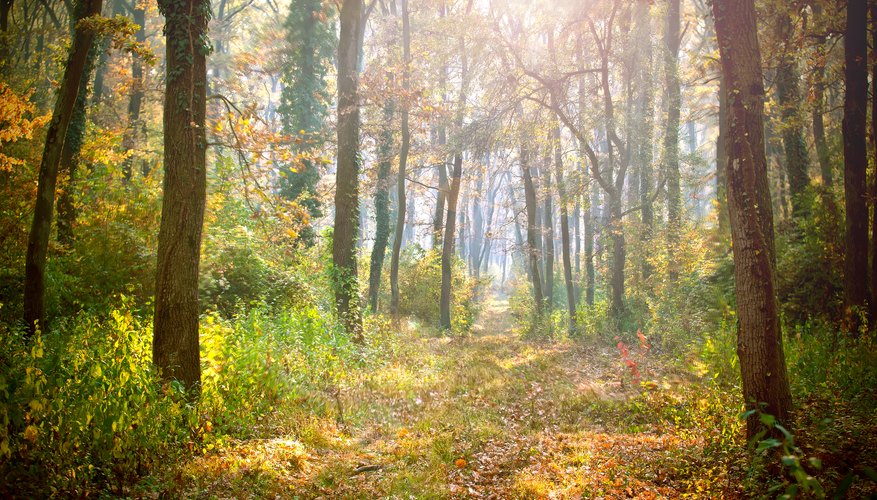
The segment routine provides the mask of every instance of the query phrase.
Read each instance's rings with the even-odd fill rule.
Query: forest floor
[[[298,408],[279,408],[258,431],[259,439],[226,442],[175,469],[171,496],[237,498],[457,498],[676,498],[687,492],[696,496],[737,496],[727,474],[739,461],[733,457],[718,461],[704,458],[705,428],[693,431],[655,413],[654,408],[672,408],[689,403],[673,393],[689,384],[682,373],[661,373],[644,358],[638,362],[646,384],[635,384],[615,347],[588,346],[580,342],[524,340],[513,329],[507,301],[489,300],[472,335],[452,338],[419,334],[403,335],[397,350],[379,369],[354,372],[337,398],[325,397],[324,418]],[[336,404],[341,404],[343,418],[338,418]],[[654,407],[655,396],[664,402]]]

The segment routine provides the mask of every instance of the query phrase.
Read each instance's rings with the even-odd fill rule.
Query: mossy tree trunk
[[[205,126],[207,81],[206,72],[206,56],[209,51],[206,36],[211,4],[206,0],[159,0],[159,7],[165,18],[166,56],[166,79],[163,126],[164,134],[164,170],[162,211],[158,242],[154,321],[153,360],[164,380],[177,380],[190,390],[198,391],[200,387],[199,320],[198,280],[201,240],[206,200],[206,137]]]
[[[359,216],[359,137],[358,72],[357,66],[359,50],[358,44],[362,6],[362,0],[343,0],[340,13],[340,34],[337,65],[338,65],[337,159],[333,248],[334,280],[336,311],[348,334],[358,341],[362,340],[361,314],[358,305],[359,288],[357,283],[356,246]]]
[[[78,26],[74,32],[68,58],[51,121],[47,130],[39,172],[34,215],[28,239],[26,254],[24,300],[24,319],[29,332],[33,333],[38,329],[45,329],[45,280],[47,255],[55,202],[57,178],[64,144],[86,69],[88,56],[95,39],[95,34]],[[100,15],[102,0],[81,0],[75,7],[77,20]]]

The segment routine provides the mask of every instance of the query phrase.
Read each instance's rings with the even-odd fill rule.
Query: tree
[[[548,149],[544,158],[540,172],[540,178],[543,182],[542,185],[543,209],[542,213],[543,217],[542,236],[543,244],[544,276],[543,291],[545,295],[546,305],[549,311],[553,310],[554,278],[554,267],[555,255],[554,240],[555,238],[553,220],[553,201],[551,166],[551,162],[552,150]]]
[[[132,54],[131,63],[131,74],[132,78],[131,91],[127,111],[128,122],[123,139],[123,147],[126,151],[134,153],[139,138],[142,142],[145,127],[141,118],[141,111],[145,95],[144,82],[143,59],[139,54]],[[137,5],[140,0],[134,0],[133,10],[131,12],[133,22],[140,27],[136,33],[136,42],[145,43],[146,39],[145,32],[146,26],[145,9],[143,5]],[[123,172],[127,180],[133,176],[134,156],[129,156],[125,161]],[[148,172],[145,161],[142,167],[144,175]]]
[[[380,286],[382,267],[389,239],[390,224],[389,199],[390,172],[392,165],[393,134],[392,129],[395,107],[392,99],[388,99],[384,105],[383,130],[381,135],[378,156],[378,169],[375,196],[375,217],[376,221],[375,236],[370,259],[370,267],[368,297],[370,310],[376,313],[378,305],[378,294]]]
[[[407,168],[407,162],[410,144],[409,117],[409,107],[406,99],[402,104],[401,119],[401,142],[397,186],[397,218],[392,252],[390,276],[391,292],[391,314],[398,318],[400,301],[398,279],[400,257],[403,235],[405,229],[406,205],[406,192],[405,183]],[[401,0],[403,35],[402,33],[403,55],[403,88],[407,95],[410,85],[409,67],[410,63],[410,27],[408,7],[408,0]]]
[[[744,401],[748,409],[760,409],[775,416],[784,425],[788,425],[792,404],[784,355],[776,292],[775,252],[773,238],[773,224],[764,145],[764,91],[760,51],[758,43],[754,0],[714,0],[713,11],[729,108],[727,154],[728,197],[734,262],[738,320],[737,349],[741,370]],[[758,432],[760,423],[756,415],[747,418],[747,433],[750,438]]]
[[[25,272],[24,305],[24,319],[29,332],[33,333],[38,329],[45,329],[45,276],[48,247],[54,209],[57,179],[64,143],[86,69],[88,56],[95,39],[95,33],[81,24],[88,17],[100,16],[102,0],[78,0],[75,9],[76,27],[73,33],[73,39],[50,125],[47,131],[40,167],[34,214],[27,245]]]
[[[86,109],[89,92],[89,87],[88,83],[93,70],[97,52],[97,48],[100,44],[96,42],[92,46],[88,54],[79,87],[78,94],[73,110],[61,154],[60,168],[66,175],[66,183],[58,200],[57,236],[59,243],[69,248],[73,243],[74,237],[73,228],[76,216],[75,206],[72,192],[75,184],[80,158],[80,154],[85,137],[86,121],[87,116]]]
[[[358,77],[359,35],[362,7],[362,0],[344,0],[340,12],[340,33],[337,63],[338,67],[337,156],[334,227],[333,238],[334,287],[336,311],[346,331],[357,340],[361,340],[362,327],[358,301],[357,265],[355,251],[359,217],[359,132]]]
[[[206,152],[207,144],[205,128],[207,77],[206,72],[206,57],[210,50],[207,35],[210,5],[208,0],[159,0],[159,8],[165,19],[166,55],[166,77],[164,111],[164,172],[162,210],[158,241],[153,347],[153,360],[165,380],[179,380],[187,389],[198,390],[200,385],[199,318],[198,282],[201,240],[206,200]]]
[[[665,176],[667,185],[668,208],[668,239],[671,247],[669,252],[674,252],[678,241],[682,214],[679,157],[679,137],[681,94],[678,70],[679,49],[681,40],[680,25],[680,0],[669,0],[669,7],[667,13],[667,27],[665,33],[665,74],[667,89],[667,118],[664,137],[663,150],[664,156],[663,160]],[[675,264],[671,264],[670,273],[670,279],[674,281],[678,274]]]
[[[776,71],[776,90],[782,118],[781,134],[785,156],[785,166],[788,174],[790,195],[792,203],[792,216],[799,217],[805,213],[804,192],[809,184],[809,171],[810,163],[803,131],[803,121],[800,115],[801,101],[799,86],[800,77],[792,48],[785,46],[780,48],[780,58]],[[784,6],[779,6],[775,29],[781,45],[790,45],[794,32],[791,18]]]
[[[877,175],[872,179],[871,202],[872,208],[871,231],[872,245],[870,286],[871,298],[870,307],[871,329],[877,327],[875,320],[877,316],[877,251],[874,247],[877,243],[877,195]],[[875,166],[877,166],[877,64],[872,64],[871,71],[871,137]],[[877,2],[871,1],[869,5],[870,19],[870,32],[872,40],[872,59],[877,49]]]
[[[529,165],[529,149],[526,138],[522,132],[519,159],[524,186],[525,198],[525,206],[527,217],[527,248],[529,271],[533,291],[536,314],[540,316],[544,307],[544,298],[539,263],[539,251],[537,245],[539,238],[537,226],[538,222],[536,192]]]
[[[561,233],[561,247],[564,277],[565,281],[570,331],[574,330],[576,322],[576,298],[572,272],[568,207],[568,201],[563,172],[563,156],[561,130],[557,119],[555,116],[552,120],[552,131],[554,151],[554,162],[559,198]]]
[[[324,123],[328,110],[329,98],[326,79],[328,62],[333,56],[336,40],[332,12],[322,0],[293,0],[285,25],[287,31],[285,54],[282,70],[283,87],[279,111],[285,134],[290,136],[297,162],[283,171],[280,182],[280,192],[287,200],[296,200],[306,208],[312,219],[320,217],[322,212],[316,190],[320,175],[318,162],[312,158],[312,151],[320,149],[325,141],[324,132]],[[309,224],[301,234],[302,241],[308,245],[313,242],[314,234]]]
[[[826,138],[824,121],[825,107],[825,70],[827,53],[826,46],[826,36],[823,32],[816,35],[816,43],[815,66],[812,72],[813,78],[812,128],[824,191],[827,194],[823,197],[828,199],[827,193],[833,186],[833,175],[828,143]],[[813,12],[813,17],[820,21],[823,16],[823,9],[820,2],[813,2],[812,6]]]
[[[468,61],[466,49],[465,37],[461,35],[459,56],[461,62],[460,81],[460,90],[458,98],[455,121],[453,144],[454,155],[450,180],[450,186],[446,202],[446,218],[442,248],[441,262],[442,272],[440,304],[440,329],[447,331],[451,329],[452,323],[451,307],[452,281],[452,275],[455,241],[455,230],[457,215],[457,205],[461,183],[463,156],[463,120],[466,102],[466,95],[468,79]]]
[[[847,5],[845,44],[845,92],[843,122],[844,176],[845,205],[846,209],[844,275],[844,304],[848,332],[857,332],[859,324],[858,315],[865,312],[865,306],[868,299],[867,279],[868,271],[868,218],[866,202],[866,178],[867,160],[866,151],[867,77],[867,0],[848,0]]]
[[[631,143],[633,161],[635,161],[639,184],[641,219],[643,226],[643,243],[648,244],[652,237],[654,223],[652,158],[653,154],[653,110],[654,90],[652,74],[653,67],[651,33],[650,4],[649,0],[638,0],[634,7],[634,28],[636,32],[633,48],[636,64],[634,68],[633,81],[637,92],[634,107],[635,122],[633,127],[635,143]],[[642,265],[643,278],[648,278],[652,271],[651,265],[646,258]]]

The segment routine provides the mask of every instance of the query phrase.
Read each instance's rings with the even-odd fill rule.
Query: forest
[[[0,0],[0,498],[564,498],[877,498],[877,0]]]

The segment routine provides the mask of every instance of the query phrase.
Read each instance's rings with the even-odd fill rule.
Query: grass
[[[763,477],[746,479],[750,468],[737,414],[740,406],[737,388],[720,389],[657,360],[642,356],[638,366],[646,385],[637,384],[613,347],[592,345],[585,342],[525,340],[513,333],[506,302],[489,302],[473,336],[448,338],[406,328],[393,354],[375,368],[352,370],[333,404],[323,393],[304,394],[300,402],[275,409],[257,439],[223,442],[184,463],[169,465],[157,480],[171,496],[321,498],[594,498],[748,497],[764,485]],[[317,399],[326,410],[317,416],[312,412]]]

